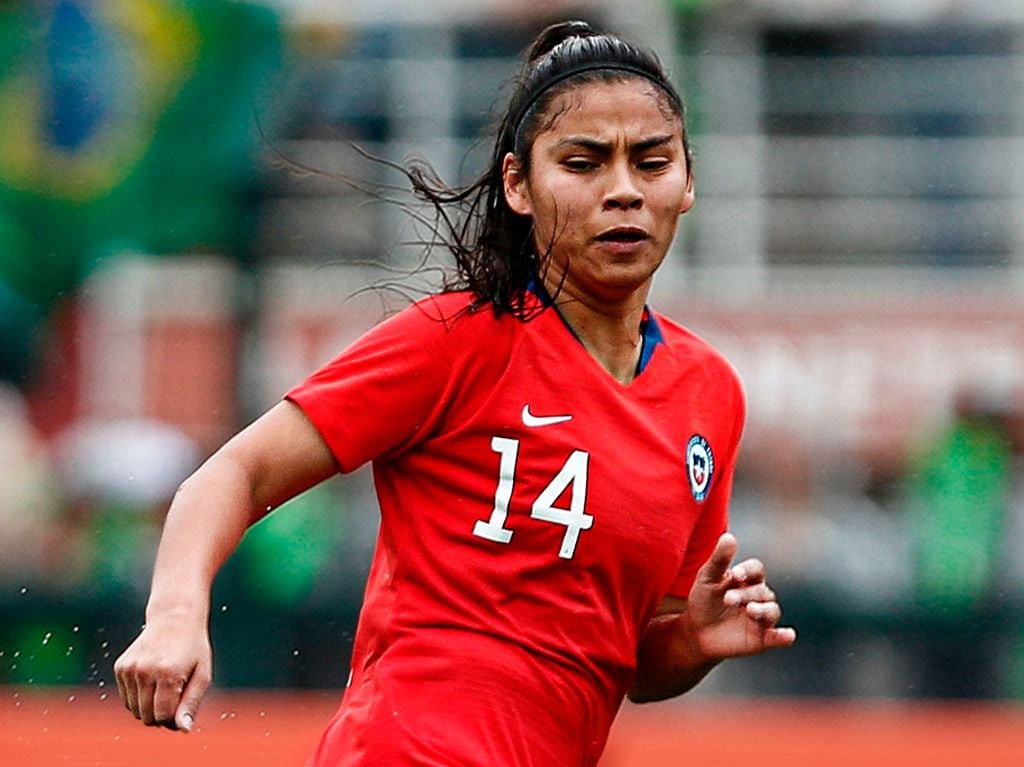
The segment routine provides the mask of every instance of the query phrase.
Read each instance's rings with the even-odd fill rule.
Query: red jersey
[[[650,315],[648,337],[661,335],[641,373],[627,386],[612,378],[587,351],[554,309],[525,322],[487,309],[469,313],[469,294],[453,293],[426,299],[377,326],[288,395],[313,422],[346,472],[372,460],[382,522],[354,646],[351,681],[311,763],[317,765],[572,767],[597,764],[613,719],[634,676],[638,641],[661,599],[668,594],[687,597],[698,568],[709,556],[726,525],[728,499],[744,411],[743,394],[733,368],[704,342],[664,317]]]

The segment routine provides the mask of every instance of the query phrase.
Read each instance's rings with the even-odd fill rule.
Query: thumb
[[[738,543],[734,535],[727,532],[721,535],[712,554],[700,570],[700,578],[704,583],[717,584],[724,580],[734,557],[738,549]]]
[[[196,668],[189,680],[182,694],[181,700],[175,712],[175,724],[178,729],[184,732],[191,732],[194,726],[195,718],[204,695],[209,685],[210,679],[210,673],[201,666]]]

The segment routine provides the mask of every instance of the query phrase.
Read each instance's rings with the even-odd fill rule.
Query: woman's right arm
[[[208,629],[211,585],[218,569],[236,548],[247,528],[275,507],[336,473],[340,469],[320,434],[297,406],[284,400],[229,441],[180,486],[168,512],[157,555],[144,629],[117,661],[114,668],[120,696],[129,710],[147,725],[161,725],[172,729],[191,730],[198,707],[212,677],[212,657]]]

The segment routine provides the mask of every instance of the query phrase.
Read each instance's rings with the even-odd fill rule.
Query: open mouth
[[[610,242],[633,243],[640,242],[648,239],[647,233],[640,229],[628,228],[618,228],[601,233],[596,239],[602,242]]]

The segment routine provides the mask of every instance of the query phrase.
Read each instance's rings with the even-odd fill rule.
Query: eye
[[[638,162],[637,166],[641,171],[648,172],[655,172],[667,168],[671,163],[671,159],[664,157],[657,157],[655,158],[646,158]]]
[[[569,170],[573,172],[585,172],[593,169],[597,167],[597,163],[587,158],[575,157],[571,157],[562,161],[562,165]]]

